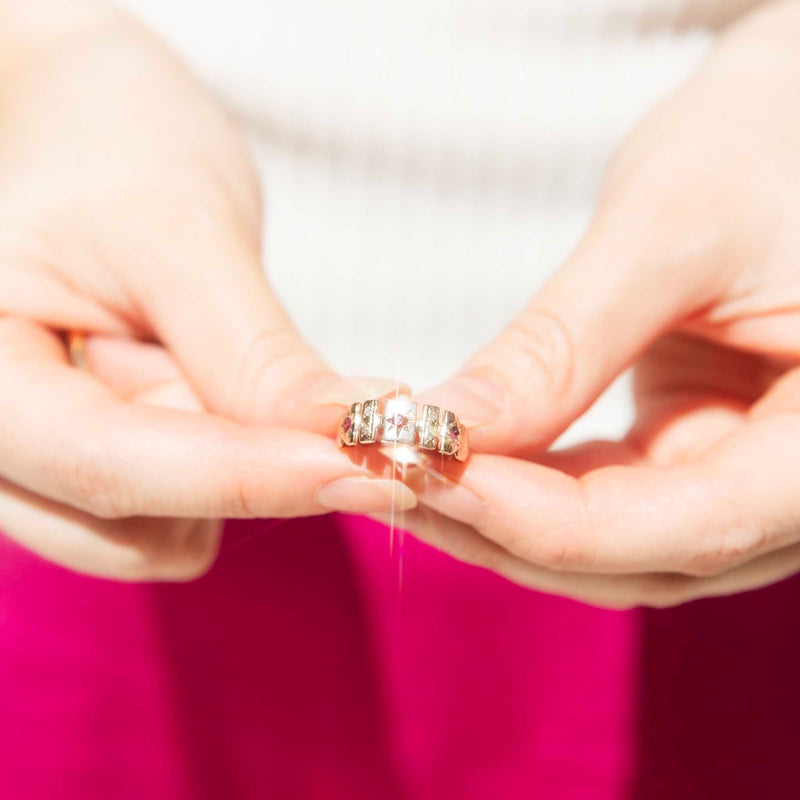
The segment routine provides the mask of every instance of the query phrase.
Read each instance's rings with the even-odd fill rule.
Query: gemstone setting
[[[339,440],[342,445],[349,446],[357,445],[358,439],[357,433],[360,422],[361,408],[361,403],[354,403],[348,410],[339,428]]]
[[[338,427],[337,443],[342,447],[376,443],[416,446],[421,450],[433,451],[445,456],[452,456],[461,462],[468,458],[468,431],[463,427],[454,413],[432,405],[420,405],[405,398],[396,397],[388,399],[380,398],[352,404],[343,416]],[[395,450],[392,458],[400,464],[404,453],[411,453],[407,448]],[[426,459],[420,453],[413,459],[401,463],[424,463]]]
[[[377,438],[377,431],[379,418],[378,413],[378,399],[364,401],[361,412],[361,421],[359,435],[359,439],[360,443],[365,444],[374,443]]]
[[[440,407],[426,404],[422,406],[421,412],[418,420],[419,440],[419,446],[424,449],[435,450],[438,448],[439,440],[439,425]]]
[[[386,401],[383,419],[381,443],[414,444],[416,433],[416,426],[417,404],[413,402],[394,398]]]
[[[454,413],[446,410],[443,416],[441,431],[441,436],[439,448],[439,452],[445,455],[455,455],[459,447],[460,435],[460,428]]]

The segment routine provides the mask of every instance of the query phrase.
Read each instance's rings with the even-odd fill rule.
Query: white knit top
[[[637,117],[684,78],[700,60],[712,37],[711,24],[723,0],[683,4],[677,0],[204,0],[126,0],[128,4],[172,42],[199,74],[240,117],[250,134],[264,177],[266,204],[265,262],[269,275],[303,334],[342,372],[402,377],[418,389],[440,379],[502,327],[568,253],[588,221],[606,161]],[[620,391],[584,422],[579,434],[614,434],[625,424],[626,408]]]

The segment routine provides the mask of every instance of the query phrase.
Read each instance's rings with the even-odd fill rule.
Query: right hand
[[[722,36],[706,62],[686,84],[647,116],[623,145],[608,174],[596,214],[582,242],[520,316],[429,399],[485,424],[473,429],[476,453],[450,482],[413,480],[420,507],[406,519],[413,532],[442,548],[528,585],[606,606],[670,605],[699,597],[745,591],[800,572],[800,206],[797,189],[800,184],[800,2],[770,4],[743,19]],[[637,420],[622,442],[590,442],[570,451],[544,454],[545,448],[623,369],[633,365]]]

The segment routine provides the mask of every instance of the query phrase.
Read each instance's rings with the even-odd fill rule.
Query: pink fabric
[[[527,797],[563,800],[726,800],[795,797],[800,691],[800,581],[794,579],[758,592],[637,615],[602,611],[528,592],[407,540],[402,601],[398,614],[385,528],[341,516],[284,523],[231,524],[220,560],[210,575],[190,585],[128,586],[80,577],[47,564],[0,538],[0,796],[1,800],[224,799],[492,800]]]
[[[404,585],[398,614],[386,529],[358,519],[334,517],[281,523],[230,524],[221,557],[210,575],[190,585],[133,586],[80,577],[42,561],[0,539],[0,798],[81,798],[382,798],[515,798],[524,796],[592,800],[621,797],[630,769],[633,618],[531,593],[481,571],[463,566],[407,538],[404,553]]]

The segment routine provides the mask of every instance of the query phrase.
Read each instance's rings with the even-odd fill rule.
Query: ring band
[[[375,399],[355,403],[350,407],[339,425],[337,441],[340,447],[362,444],[397,444],[413,446],[451,456],[460,461],[465,461],[468,455],[468,432],[453,412],[428,404],[421,405],[405,399],[393,398],[382,401]]]
[[[68,356],[73,366],[82,371],[89,372],[88,360],[86,355],[85,344],[85,336],[82,332],[74,330],[68,330],[66,334]]]

